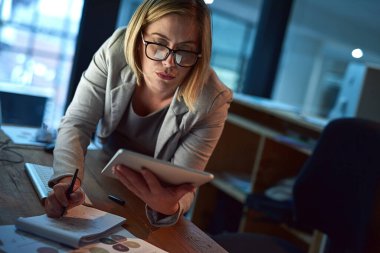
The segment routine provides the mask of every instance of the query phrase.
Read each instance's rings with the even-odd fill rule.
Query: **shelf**
[[[214,186],[221,190],[235,199],[242,203],[245,203],[246,197],[251,191],[252,186],[251,181],[249,175],[235,175],[231,173],[225,172],[223,173],[215,174],[215,178],[211,182]]]
[[[236,229],[243,232],[268,231],[280,230],[285,234],[291,233],[275,224],[268,224],[263,214],[256,214],[246,207],[245,203],[248,195],[253,194],[261,194],[285,178],[291,178],[296,176],[311,153],[321,133],[323,122],[315,122],[310,119],[301,117],[291,108],[278,104],[274,105],[263,99],[256,103],[245,99],[239,99],[235,97],[231,105],[223,131],[218,143],[205,169],[215,175],[214,180],[204,186],[200,187],[194,209],[193,222],[206,231],[213,232],[220,230]],[[217,215],[214,210],[218,210]]]
[[[256,123],[253,121],[232,113],[229,113],[228,118],[227,116],[227,121],[246,129],[247,130],[257,133],[266,137],[275,138],[280,135],[279,134],[279,133],[270,129],[269,128]]]
[[[232,113],[230,113],[227,118],[227,122],[229,122],[245,129],[249,131],[254,132],[262,136],[266,137],[293,147],[306,154],[310,155],[315,145],[316,141],[314,140],[308,140],[308,142],[297,139],[297,138],[285,135],[278,132],[260,124],[256,123],[253,121]]]
[[[295,134],[304,139],[312,138],[313,139],[317,139],[327,122],[326,120],[300,114],[298,111],[291,107],[265,99],[239,94],[234,94],[234,99],[231,104],[229,112],[260,124],[285,135]]]

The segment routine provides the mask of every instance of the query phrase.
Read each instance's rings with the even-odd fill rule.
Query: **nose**
[[[163,63],[164,65],[169,67],[174,66],[176,65],[175,60],[175,54],[172,52],[170,52],[170,53],[166,60],[163,61]]]

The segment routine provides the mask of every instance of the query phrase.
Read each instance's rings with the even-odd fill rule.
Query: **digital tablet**
[[[190,183],[195,186],[199,186],[210,181],[214,178],[213,174],[204,171],[188,168],[182,167],[166,161],[156,159],[149,156],[127,150],[123,149],[119,149],[104,168],[101,173],[108,176],[116,178],[112,171],[112,167],[115,165],[122,164],[136,171],[141,171],[144,167],[153,173],[163,182],[175,185],[186,183]]]

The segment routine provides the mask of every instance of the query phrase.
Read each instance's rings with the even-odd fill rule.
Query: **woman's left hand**
[[[145,202],[149,207],[158,212],[167,215],[173,215],[179,210],[179,201],[186,193],[195,192],[195,188],[192,184],[187,184],[164,186],[153,173],[145,169],[140,173],[134,171],[123,165],[116,165],[113,170],[113,172],[122,183],[125,186],[132,192]]]

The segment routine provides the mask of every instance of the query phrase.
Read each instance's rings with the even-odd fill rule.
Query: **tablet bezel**
[[[124,149],[119,149],[110,160],[101,172],[101,174],[115,178],[115,176],[112,172],[112,167],[118,164],[122,164],[136,171],[140,172],[142,168],[146,168],[157,176],[159,180],[169,184],[176,185],[186,183],[190,183],[197,187],[210,181],[214,178],[214,175],[211,173],[199,170],[188,168],[181,166],[176,165],[167,161],[159,160],[149,156]]]

